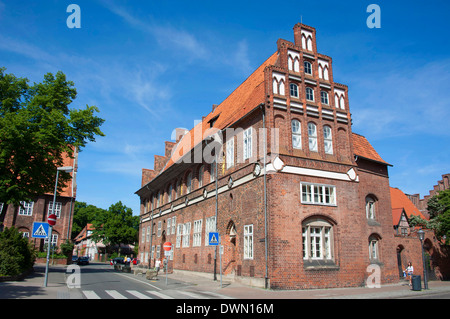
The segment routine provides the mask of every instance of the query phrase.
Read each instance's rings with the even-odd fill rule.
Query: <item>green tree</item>
[[[103,240],[104,245],[107,245],[132,244],[136,242],[138,238],[139,226],[139,216],[133,216],[132,210],[124,205],[120,201],[111,205],[105,214],[98,216],[94,222],[95,229],[93,233],[93,239],[96,241]]]
[[[36,252],[27,238],[24,238],[22,234],[14,227],[4,229],[6,230],[0,233],[0,276],[16,276],[32,267],[35,260]]]
[[[80,202],[76,201],[74,207],[73,223],[71,237],[73,239],[79,234],[88,223],[94,223],[95,220],[106,213],[106,210],[97,207],[93,205],[88,204],[84,202]]]
[[[79,151],[89,142],[95,141],[95,135],[104,136],[100,128],[104,121],[94,114],[99,111],[97,107],[87,105],[85,109],[68,108],[77,96],[73,81],[67,81],[65,75],[60,71],[55,74],[47,73],[42,82],[29,85],[29,80],[25,78],[18,78],[14,75],[5,73],[6,68],[0,68],[0,202],[18,206],[21,201],[31,201],[35,195],[53,192],[57,167],[63,166],[64,155],[72,156],[75,148]],[[63,189],[71,174],[60,172],[59,190]],[[0,224],[4,219],[7,205],[3,205],[3,209],[0,215]]]

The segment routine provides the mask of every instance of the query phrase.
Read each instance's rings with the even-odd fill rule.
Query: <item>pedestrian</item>
[[[414,269],[411,262],[408,262],[408,265],[405,271],[406,273],[409,277],[409,286],[412,286],[412,278],[414,270]]]
[[[157,259],[155,263],[155,268],[158,275],[160,269],[161,261],[160,259]]]

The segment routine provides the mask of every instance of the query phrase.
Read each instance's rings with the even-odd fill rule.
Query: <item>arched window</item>
[[[366,196],[365,202],[366,216],[368,220],[375,220],[376,218],[376,199],[372,196],[368,195],[370,196]]]
[[[199,188],[203,186],[203,182],[204,170],[204,165],[203,165],[199,168],[198,179],[198,184]]]
[[[333,154],[332,135],[331,127],[326,125],[326,126],[323,127],[324,143],[324,149],[326,154]]]
[[[314,101],[314,92],[312,88],[308,87],[306,87],[306,99],[310,101]]]
[[[369,238],[369,258],[371,261],[378,260],[380,259],[379,252],[379,245],[380,237],[376,234],[372,234]]]
[[[308,124],[308,133],[309,147],[310,151],[318,152],[317,143],[317,129],[315,124],[311,122],[309,123]]]
[[[326,91],[321,91],[321,103],[324,104],[329,105],[329,101],[328,94]]]
[[[312,66],[310,62],[306,61],[304,61],[304,69],[306,74],[312,75]]]
[[[329,261],[334,259],[333,234],[333,226],[327,221],[323,219],[318,218],[314,218],[307,221],[302,224],[302,240],[303,260],[316,260]]]
[[[292,137],[292,144],[294,149],[300,149],[302,148],[301,133],[301,123],[297,120],[295,119],[291,121]]]
[[[192,188],[192,173],[189,173],[186,179],[186,188],[187,192],[185,193],[189,194],[191,192]]]
[[[299,95],[298,94],[298,86],[296,84],[292,83],[290,85],[290,96],[292,97],[296,97],[297,99]]]
[[[173,186],[174,185],[170,184],[168,190],[168,202],[171,202],[172,200],[172,196]]]

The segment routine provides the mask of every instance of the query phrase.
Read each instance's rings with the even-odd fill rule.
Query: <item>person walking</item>
[[[408,262],[408,265],[405,271],[407,275],[408,277],[409,275],[409,286],[412,286],[412,278],[414,271],[414,269],[411,262]]]
[[[155,262],[155,267],[157,274],[158,275],[160,268],[161,264],[161,260],[159,259],[158,258]]]

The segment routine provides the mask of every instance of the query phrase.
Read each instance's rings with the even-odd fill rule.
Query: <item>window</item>
[[[150,240],[150,226],[147,226],[146,238],[146,242],[149,242]]]
[[[182,247],[189,247],[190,241],[190,236],[191,224],[192,223],[188,222],[184,224],[183,223],[183,228],[182,243]]]
[[[141,242],[144,243],[145,241],[145,229],[146,228],[142,227],[141,232]]]
[[[251,157],[252,155],[252,128],[250,127],[243,132],[244,135],[243,140],[243,159],[245,160]]]
[[[306,61],[304,61],[304,65],[305,73],[311,75],[312,75],[312,66],[310,62]]]
[[[181,241],[183,233],[183,229],[184,225],[182,224],[178,224],[177,227],[176,245],[176,248],[180,248],[181,246]]]
[[[216,181],[215,180],[215,174],[216,164],[214,161],[212,164],[211,162],[210,169],[210,182]]]
[[[161,192],[159,191],[157,195],[157,208],[159,208],[161,204]]]
[[[244,259],[253,259],[253,225],[245,225],[244,228]]]
[[[175,199],[177,199],[179,194],[181,195],[181,180],[179,180],[176,182],[175,195]]]
[[[203,182],[204,170],[204,165],[203,165],[199,168],[198,179],[198,184],[199,188],[203,186]]]
[[[297,149],[301,149],[302,147],[301,142],[302,144],[301,137],[301,125],[299,121],[294,119],[291,123],[292,133],[292,142],[293,148]]]
[[[214,232],[216,229],[215,216],[211,216],[213,217],[206,218],[205,229],[205,234],[206,238],[209,238],[209,234],[210,232]],[[208,245],[208,240],[205,240],[205,245]]]
[[[233,166],[234,166],[234,137],[231,137],[226,143],[226,168],[228,169]]]
[[[161,236],[162,226],[162,221],[158,221],[157,236],[159,237]]]
[[[54,209],[54,214],[59,218],[61,216],[61,212],[62,204],[61,202],[56,202]],[[47,214],[50,215],[52,213],[53,207],[53,201],[49,202],[48,210]]]
[[[202,224],[202,220],[196,220],[198,221],[194,221],[193,240],[193,247],[200,246],[201,246],[201,238]]]
[[[308,133],[309,147],[310,151],[318,152],[317,139],[317,129],[315,124],[311,122],[309,123],[308,124]]]
[[[189,173],[186,179],[186,186],[187,192],[185,193],[189,194],[191,192],[192,186],[192,173]]]
[[[306,99],[310,101],[314,101],[314,92],[312,88],[308,87],[306,89]]]
[[[365,204],[366,210],[366,216],[368,220],[375,220],[376,215],[375,212],[375,199],[371,196],[367,196],[365,202],[366,200],[366,206]]]
[[[332,137],[331,127],[329,126],[325,126],[323,127],[324,141],[324,145],[325,153],[328,154],[333,154]]]
[[[329,102],[328,93],[324,91],[321,91],[321,103],[324,104],[329,105]]]
[[[33,202],[27,202],[22,201],[20,204],[18,214],[21,215],[28,216],[32,216],[33,204]]]
[[[51,247],[55,247],[57,245],[58,239],[58,234],[52,233],[51,246]],[[44,245],[48,245],[48,238],[45,238],[44,241]]]
[[[298,86],[295,84],[291,83],[290,86],[290,95],[291,97],[295,97],[298,98]]]
[[[379,258],[378,244],[379,240],[378,236],[374,235],[371,235],[369,238],[369,259],[372,260],[378,260]]]
[[[172,219],[170,218],[168,218],[167,221],[166,235],[170,235],[171,231],[171,223]]]
[[[170,184],[168,190],[168,202],[171,202],[172,200],[172,196],[173,186],[174,185]]]
[[[304,224],[302,228],[302,238],[303,260],[333,260],[333,250],[332,225],[324,220],[318,219],[314,219]]]
[[[329,185],[316,184],[308,183],[301,183],[301,200],[302,204],[309,204],[328,205],[332,206],[336,205],[336,197],[335,186]]]
[[[176,216],[172,217],[172,229],[171,233],[174,234],[175,234],[176,224]]]

